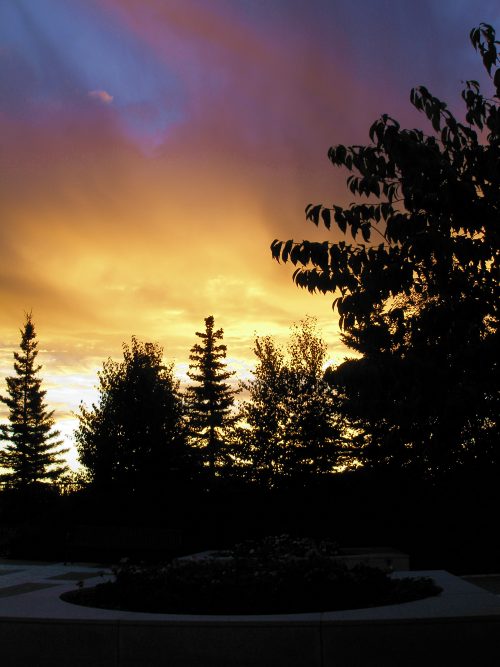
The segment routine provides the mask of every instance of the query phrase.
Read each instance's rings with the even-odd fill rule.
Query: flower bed
[[[388,605],[420,599],[439,594],[442,590],[429,578],[393,578],[381,570],[364,566],[357,566],[350,569],[334,558],[339,553],[336,543],[302,538],[295,540],[282,536],[238,545],[217,557],[198,559],[178,559],[161,566],[128,565],[116,569],[116,581],[64,594],[61,598],[68,602],[96,607],[146,612],[193,614],[269,614],[329,611]]]

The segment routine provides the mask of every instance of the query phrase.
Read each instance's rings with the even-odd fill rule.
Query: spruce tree
[[[17,487],[24,488],[38,482],[54,482],[68,469],[61,457],[69,450],[61,448],[62,441],[58,439],[60,434],[54,427],[53,411],[49,411],[44,400],[46,392],[41,388],[42,380],[37,376],[42,367],[36,364],[36,358],[38,354],[35,329],[31,315],[27,313],[24,328],[20,330],[21,334],[20,352],[14,352],[14,376],[6,378],[8,396],[0,396],[0,400],[9,408],[8,424],[2,425],[0,433],[2,441],[6,442],[0,451],[0,466],[7,470],[1,474],[3,479]]]
[[[236,391],[226,381],[235,374],[228,370],[225,361],[227,347],[220,342],[223,338],[223,329],[214,330],[214,317],[210,316],[205,319],[205,332],[195,332],[202,342],[194,345],[191,350],[188,376],[195,383],[187,388],[190,431],[191,437],[194,443],[204,449],[211,476],[215,477],[217,468],[228,462],[228,454],[224,448],[226,431],[236,422],[232,410]]]

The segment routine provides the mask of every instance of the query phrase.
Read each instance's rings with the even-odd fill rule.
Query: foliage
[[[1,396],[0,400],[9,408],[9,423],[1,427],[1,439],[7,443],[0,452],[0,466],[9,470],[1,476],[14,486],[24,489],[36,483],[56,481],[68,468],[61,459],[68,450],[61,447],[62,441],[58,440],[59,432],[54,429],[54,411],[49,411],[44,401],[46,392],[41,388],[42,380],[37,376],[42,367],[35,362],[38,354],[35,328],[31,314],[27,314],[24,327],[21,331],[20,352],[14,352],[14,376],[6,378],[8,396]]]
[[[82,404],[78,415],[79,423],[75,436],[80,459],[93,486],[99,489],[131,493],[152,493],[187,474],[191,465],[189,452],[186,443],[186,432],[183,403],[179,391],[179,383],[173,375],[173,364],[166,366],[162,362],[163,349],[155,343],[142,343],[133,337],[130,346],[123,344],[123,361],[117,363],[110,359],[103,363],[103,368],[99,375],[99,401],[89,409]]]
[[[425,475],[447,472],[457,465],[499,458],[494,446],[498,436],[498,362],[494,351],[498,345],[499,263],[498,226],[500,203],[500,69],[494,71],[495,99],[484,98],[476,81],[467,81],[462,96],[466,108],[465,123],[456,119],[446,105],[422,86],[411,91],[411,103],[426,115],[432,126],[431,136],[419,130],[402,129],[397,121],[385,114],[371,126],[369,146],[334,146],[327,152],[331,162],[352,172],[346,182],[351,193],[361,199],[347,207],[310,204],[306,209],[306,219],[352,237],[352,242],[273,241],[273,258],[295,264],[294,283],[313,292],[333,292],[346,344],[363,354],[362,360],[352,360],[329,376],[332,383],[344,396],[344,408],[361,443],[360,455],[366,461],[418,466]],[[499,62],[493,27],[483,24],[471,32],[472,45],[480,52],[489,75]]]
[[[313,556],[330,557],[335,556],[339,554],[339,546],[336,541],[329,539],[318,539],[302,537],[293,537],[284,533],[283,535],[269,536],[259,539],[249,540],[236,544],[230,553],[239,558],[258,558],[262,561],[304,558],[309,558]]]
[[[205,332],[195,332],[202,342],[194,345],[191,350],[188,376],[195,383],[187,387],[187,399],[190,434],[192,441],[201,448],[212,477],[216,476],[218,469],[229,462],[229,450],[225,446],[225,433],[234,424],[235,418],[232,411],[237,390],[233,389],[227,381],[235,373],[228,371],[225,361],[227,346],[219,342],[223,340],[223,329],[214,330],[214,317],[210,316],[205,319]]]
[[[326,356],[327,346],[317,333],[316,323],[313,318],[306,318],[293,327],[289,347],[288,390],[286,400],[286,407],[288,415],[287,444],[291,460],[291,466],[299,476],[331,473],[337,465],[343,463],[342,442],[335,394],[325,381],[323,368],[327,360]]]
[[[236,441],[235,452],[245,475],[267,487],[274,487],[286,472],[285,449],[285,429],[287,418],[285,401],[287,393],[286,367],[283,354],[271,337],[266,336],[255,340],[254,352],[258,360],[252,381],[241,383],[241,388],[249,393],[249,399],[242,402],[239,411],[239,420],[243,425],[236,429]]]
[[[63,599],[80,604],[151,612],[205,614],[245,614],[314,612],[385,605],[414,600],[438,594],[442,590],[429,579],[423,578],[392,579],[380,570],[359,565],[351,570],[330,556],[326,544],[315,540],[268,539],[262,549],[257,545],[254,554],[236,549],[224,558],[180,559],[162,567],[127,566],[117,569],[116,582],[102,585],[88,591],[76,591],[65,595]],[[301,556],[288,555],[281,548],[287,542],[294,551],[300,545]],[[280,549],[275,551],[276,541]]]
[[[242,424],[238,431],[239,446],[238,455],[243,459],[252,478],[265,486],[275,487],[287,479],[297,479],[314,474],[331,473],[339,459],[340,436],[334,394],[323,378],[323,366],[326,360],[326,346],[317,333],[315,321],[311,318],[307,318],[293,328],[287,357],[270,337],[256,338],[254,352],[258,360],[252,380],[241,385],[249,394],[249,399],[241,403],[239,417]]]

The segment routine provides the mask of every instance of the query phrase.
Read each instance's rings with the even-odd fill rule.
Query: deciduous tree
[[[284,354],[270,336],[255,339],[254,351],[257,361],[252,380],[240,383],[242,390],[248,392],[248,399],[241,403],[239,413],[240,425],[237,430],[237,443],[235,450],[243,471],[249,479],[269,488],[275,487],[286,473],[286,461],[285,456],[287,413],[286,406],[286,398],[288,390],[287,375]]]
[[[254,350],[257,360],[253,379],[241,385],[249,394],[249,399],[241,404],[239,417],[244,426],[239,429],[242,457],[252,478],[269,487],[274,487],[291,480],[307,480],[323,474],[331,474],[342,457],[342,449],[335,394],[330,386],[325,382],[323,367],[326,362],[326,345],[317,332],[315,321],[310,317],[293,326],[287,356],[270,337],[256,338]]]
[[[183,404],[179,390],[179,381],[174,377],[173,365],[163,365],[163,349],[155,343],[142,343],[133,337],[130,345],[123,344],[123,360],[119,363],[108,358],[99,374],[99,401],[89,409],[82,404],[78,415],[79,425],[75,435],[80,461],[86,470],[92,484],[100,490],[129,494],[143,494],[159,493],[170,484],[189,474],[191,461],[186,441],[186,429]]]
[[[288,423],[287,430],[287,448],[290,461],[289,465],[294,475],[307,479],[314,476],[332,473],[339,464],[345,465],[347,461],[341,432],[335,393],[324,377],[324,367],[327,361],[327,347],[317,330],[316,320],[308,317],[293,326],[290,342],[288,346],[289,356],[286,405]]]
[[[483,97],[477,81],[467,81],[462,95],[465,106],[465,120],[459,121],[445,104],[422,86],[411,91],[411,103],[426,115],[431,125],[429,135],[418,129],[407,130],[387,114],[371,126],[369,146],[333,146],[327,154],[332,163],[351,172],[347,180],[348,189],[359,199],[348,208],[336,205],[309,204],[305,217],[314,224],[337,228],[350,239],[337,242],[273,241],[272,252],[275,259],[295,264],[294,283],[313,292],[332,292],[347,344],[363,354],[363,360],[351,361],[329,378],[345,392],[346,404],[363,443],[361,454],[367,461],[419,466],[425,475],[445,471],[462,464],[499,457],[494,444],[498,437],[498,361],[494,350],[498,347],[500,176],[500,72],[494,28],[483,23],[471,32],[471,39],[494,83],[494,98]]]

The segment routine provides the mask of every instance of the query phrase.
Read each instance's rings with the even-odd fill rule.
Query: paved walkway
[[[490,574],[486,575],[470,575],[464,576],[461,578],[470,583],[480,587],[490,592],[495,594],[500,595],[500,574]]]
[[[0,663],[2,667],[89,667],[159,667],[167,664],[179,667],[220,667],[276,665],[291,667],[319,667],[323,665],[373,665],[374,654],[380,666],[390,667],[432,665],[476,665],[496,667],[500,650],[500,598],[445,572],[429,572],[444,589],[443,597],[379,608],[297,615],[223,617],[159,615],[88,608],[62,602],[58,595],[74,588],[80,580],[84,586],[91,586],[112,576],[109,570],[88,564],[38,563],[0,560]]]
[[[0,617],[77,618],[96,617],[96,611],[62,602],[58,597],[63,593],[81,586],[94,586],[102,582],[112,580],[113,576],[109,568],[86,563],[56,563],[19,561],[0,559]],[[107,610],[102,610],[102,618],[108,618]]]
[[[113,574],[108,567],[85,563],[35,562],[0,559],[0,617],[68,619],[126,619],[142,617],[158,618],[158,615],[90,608],[66,603],[60,600],[59,596],[66,591],[73,590],[79,586],[93,586],[113,579]],[[492,593],[500,594],[500,575],[470,575],[461,578]]]
[[[430,598],[412,603],[378,608],[297,615],[222,617],[164,615],[89,608],[62,602],[58,596],[78,585],[92,586],[112,578],[111,570],[96,565],[77,563],[47,563],[0,560],[0,664],[4,667],[68,667],[110,667],[159,667],[167,663],[181,667],[203,667],[207,665],[259,667],[263,664],[296,667],[328,665],[372,664],[375,644],[379,663],[389,667],[398,667],[402,664],[414,665],[475,664],[484,666],[497,665],[500,648],[500,599],[470,584],[498,585],[499,577],[469,577],[468,582],[444,572],[429,572],[446,591],[442,598]],[[373,625],[375,621],[377,639],[374,645]],[[408,645],[413,659],[408,662]]]

